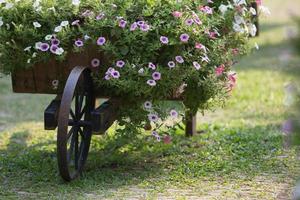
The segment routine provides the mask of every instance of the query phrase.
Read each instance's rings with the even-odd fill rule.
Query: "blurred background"
[[[43,111],[53,97],[43,95],[13,94],[9,77],[0,77],[0,196],[25,197],[35,198],[46,197],[57,199],[61,197],[91,199],[197,199],[291,199],[299,176],[300,166],[297,150],[297,129],[300,107],[299,99],[300,73],[300,0],[264,0],[262,4],[270,9],[272,15],[260,17],[260,36],[251,39],[252,53],[248,56],[241,58],[234,68],[238,75],[238,84],[225,108],[199,115],[197,128],[201,133],[192,138],[186,139],[182,130],[178,130],[178,135],[172,139],[172,144],[154,144],[143,139],[133,146],[129,144],[120,150],[112,151],[110,147],[117,145],[112,134],[93,138],[92,148],[85,175],[82,179],[66,185],[61,182],[57,173],[55,149],[56,136],[54,132],[43,131]]]

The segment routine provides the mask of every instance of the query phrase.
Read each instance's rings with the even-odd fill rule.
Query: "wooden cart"
[[[44,117],[44,125],[46,130],[55,130],[57,127],[57,149],[58,165],[60,174],[65,181],[70,181],[76,178],[82,171],[86,161],[89,152],[89,148],[92,134],[99,134],[104,133],[113,123],[116,119],[116,111],[121,105],[118,100],[114,100],[103,96],[103,90],[94,87],[91,72],[95,69],[90,66],[91,59],[104,57],[100,53],[90,48],[89,52],[81,53],[73,53],[68,55],[64,62],[59,62],[53,59],[46,63],[37,64],[32,68],[24,70],[19,70],[11,74],[12,78],[13,92],[19,93],[56,94],[55,98],[45,110]],[[186,133],[189,136],[194,135],[196,124],[194,116],[187,123]],[[95,102],[96,98],[105,98],[109,100],[104,103],[95,109]]]

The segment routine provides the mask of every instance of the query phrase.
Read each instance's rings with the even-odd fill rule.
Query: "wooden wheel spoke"
[[[82,119],[82,118],[85,113],[86,109],[86,105],[85,105],[82,110],[79,116],[79,120]]]
[[[75,127],[73,126],[69,131],[67,135],[67,139],[69,139],[72,135],[74,131]]]
[[[79,154],[78,147],[78,134],[76,134],[75,137],[75,145],[74,143],[75,147],[75,151],[74,153],[75,159],[75,168],[77,171],[78,167]]]
[[[73,120],[76,120],[76,117],[73,110],[71,108],[70,110],[70,114]]]

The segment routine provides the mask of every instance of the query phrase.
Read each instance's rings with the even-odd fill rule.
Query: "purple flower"
[[[189,35],[185,33],[186,34],[181,34],[180,39],[182,42],[188,42],[189,38]]]
[[[161,79],[161,73],[157,72],[155,72],[152,74],[152,78],[156,81]]]
[[[105,44],[106,40],[104,37],[99,37],[97,41],[97,45],[101,46]]]
[[[100,65],[100,60],[96,58],[94,58],[91,62],[91,66],[94,67],[99,67]]]
[[[149,68],[153,70],[157,69],[156,68],[155,63],[154,65],[151,61],[148,65],[148,69]]]
[[[172,61],[168,62],[169,69],[170,68],[174,68],[176,65],[174,61]]]
[[[181,64],[184,63],[184,58],[183,60],[182,56],[176,56],[175,59],[177,62]]]
[[[177,111],[173,109],[173,110],[170,111],[170,116],[174,118],[177,118],[178,116],[178,112]]]
[[[116,79],[118,79],[120,77],[120,73],[116,70],[115,69],[112,73],[111,71],[111,76]]]
[[[148,117],[149,121],[153,122],[157,122],[159,118],[158,117],[156,114],[148,114]]]
[[[160,39],[161,43],[164,44],[168,44],[169,42],[169,41],[168,37],[164,36],[161,36]]]
[[[120,60],[116,62],[116,66],[120,68],[124,67],[125,63],[123,60]]]
[[[78,47],[82,47],[84,44],[82,40],[79,39],[75,41],[75,45]]]
[[[144,104],[144,108],[147,110],[152,108],[152,103],[150,101],[146,101]]]
[[[191,26],[194,22],[194,20],[192,19],[187,19],[185,22],[186,25]]]
[[[126,21],[122,19],[119,21],[119,27],[124,28],[126,27],[127,21]]]
[[[143,21],[139,21],[137,22],[138,26],[142,26],[146,23]]]
[[[152,135],[155,137],[159,136],[158,132],[156,131],[152,131]]]
[[[135,21],[132,25],[131,23],[130,30],[131,31],[137,30],[135,29],[138,27],[136,22]]]
[[[146,32],[150,30],[150,26],[146,24],[145,24],[141,26],[140,25],[140,29],[144,32]]]
[[[58,39],[55,38],[51,40],[51,44],[57,46],[61,43],[60,42]]]
[[[51,45],[50,49],[50,53],[51,51],[53,54],[57,54],[56,53],[59,47],[55,45]]]
[[[104,78],[106,80],[110,80],[110,78],[111,78],[109,74],[106,74]]]
[[[198,62],[194,61],[193,64],[193,66],[197,69],[195,70],[199,70],[201,67],[201,66]]]
[[[100,20],[104,18],[105,14],[104,13],[100,13],[96,16],[96,20]]]
[[[89,10],[84,11],[81,15],[84,17],[89,17],[93,15],[94,13],[91,11]]]
[[[41,43],[39,47],[39,51],[40,50],[44,52],[48,51],[50,47],[49,44],[45,43]]]
[[[147,84],[153,87],[154,86],[156,86],[156,81],[154,80],[149,80],[148,79]]]
[[[75,25],[79,26],[80,20],[76,20],[72,22],[71,25],[75,26]]]

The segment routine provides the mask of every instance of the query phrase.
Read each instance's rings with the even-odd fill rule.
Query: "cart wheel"
[[[76,178],[82,171],[88,155],[92,133],[91,120],[91,112],[95,106],[95,98],[93,92],[93,82],[88,68],[84,67],[75,67],[70,74],[66,84],[62,98],[58,119],[57,147],[58,165],[60,174],[65,181],[70,181]]]

